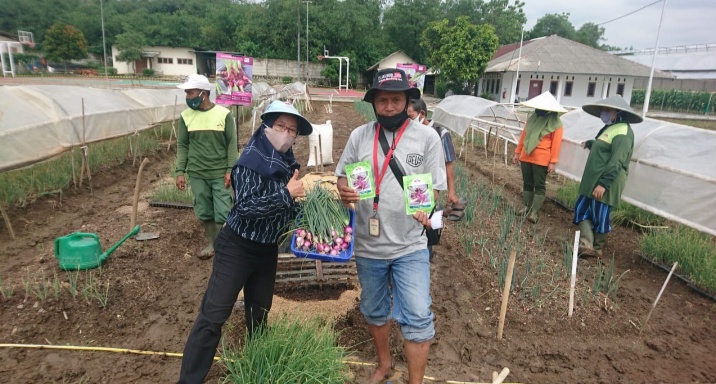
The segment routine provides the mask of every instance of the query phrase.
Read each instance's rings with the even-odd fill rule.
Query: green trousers
[[[232,205],[231,188],[224,187],[224,179],[199,179],[193,176],[189,181],[190,182],[194,198],[194,214],[202,221],[212,221],[220,225],[226,222],[227,217]]]

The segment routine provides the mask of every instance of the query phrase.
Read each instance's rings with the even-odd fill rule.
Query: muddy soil
[[[639,258],[637,231],[618,227],[609,237],[608,254],[615,257],[617,271],[629,271],[622,279],[616,299],[605,305],[594,303],[576,307],[574,317],[568,318],[566,301],[553,300],[538,308],[528,306],[513,298],[508,309],[503,340],[496,340],[500,300],[494,271],[477,251],[468,256],[459,241],[455,224],[448,223],[432,266],[432,290],[437,336],[431,346],[426,382],[444,381],[489,382],[493,371],[510,368],[509,382],[536,383],[651,383],[716,382],[716,305],[677,280],[670,283],[642,334],[640,328],[667,274]],[[12,297],[0,297],[0,343],[106,347],[180,353],[196,314],[213,263],[192,256],[204,245],[200,224],[190,210],[148,207],[148,192],[166,180],[176,152],[163,150],[151,156],[143,176],[138,223],[148,230],[161,232],[160,239],[142,242],[129,239],[99,268],[73,275],[60,270],[53,254],[53,239],[75,231],[97,233],[104,249],[127,234],[137,168],[127,164],[93,174],[92,189],[70,190],[62,196],[45,197],[28,206],[9,208],[17,239],[12,240],[4,224],[0,224],[0,274],[4,291],[14,290]],[[8,383],[165,383],[176,381],[181,359],[172,356],[2,347],[0,351],[0,381]],[[318,313],[334,318],[341,333],[339,341],[353,352],[352,360],[374,362],[370,337],[358,308],[359,286],[343,285],[318,289],[288,289],[276,294],[272,315]],[[484,178],[504,188],[506,198],[518,204],[521,181],[518,168],[501,164],[476,150],[460,160],[472,179]],[[333,160],[337,160],[352,129],[364,121],[350,103],[334,103],[331,114],[322,102],[313,102],[314,110],[306,115],[316,124],[331,119],[334,129]],[[570,213],[547,201],[538,226],[551,229],[544,248],[559,263],[562,243],[574,233]],[[405,371],[399,332],[394,328],[391,346],[398,370]],[[243,311],[234,311],[230,336],[242,337]],[[296,155],[303,164],[308,159],[307,138],[298,140]],[[368,375],[370,367],[351,365],[357,383]],[[251,127],[243,125],[239,142],[246,144]],[[214,382],[220,377],[220,369],[214,366],[207,381]],[[550,196],[560,180],[550,176]],[[475,225],[498,225],[477,219]],[[107,299],[105,307],[99,301],[105,291]],[[393,382],[404,381],[399,371]]]

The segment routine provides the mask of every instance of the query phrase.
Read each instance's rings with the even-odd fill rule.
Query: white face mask
[[[424,118],[420,117],[420,115],[417,116],[415,116],[417,117],[411,120],[415,122],[421,124],[422,124],[424,120]]]
[[[604,124],[608,124],[611,123],[612,116],[611,112],[606,111],[602,111],[600,115],[600,117],[601,119]]]
[[[274,148],[281,153],[287,152],[292,146],[295,142],[296,138],[290,135],[288,131],[280,132],[272,128],[266,127],[265,132],[267,138]]]

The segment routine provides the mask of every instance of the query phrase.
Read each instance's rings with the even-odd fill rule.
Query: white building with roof
[[[488,94],[496,102],[506,103],[530,99],[549,90],[562,105],[576,107],[617,94],[621,95],[629,102],[635,79],[649,77],[650,67],[623,58],[556,35],[523,41],[520,54],[520,42],[500,47],[488,64],[486,70],[479,83],[478,95]],[[670,78],[669,74],[655,71],[654,76]],[[513,96],[513,84],[516,80],[516,88]]]

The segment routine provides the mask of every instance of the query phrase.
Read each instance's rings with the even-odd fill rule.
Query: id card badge
[[[369,218],[369,234],[374,237],[379,237],[380,235],[380,228],[379,219],[376,217],[378,216],[374,216]]]

